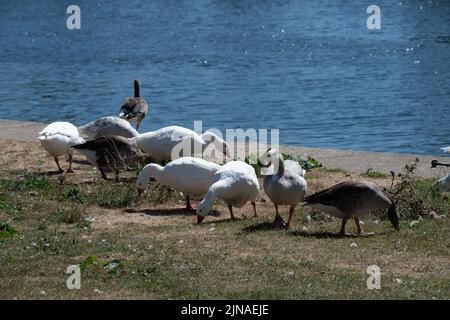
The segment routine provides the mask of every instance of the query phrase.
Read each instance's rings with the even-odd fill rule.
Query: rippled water
[[[69,31],[66,27],[66,1],[32,1],[0,1],[0,118],[42,121],[65,120],[81,124],[103,115],[117,114],[122,98],[132,94],[132,79],[141,79],[143,92],[152,110],[141,127],[146,131],[173,124],[193,127],[193,120],[203,120],[203,128],[279,128],[281,143],[310,146],[434,154],[440,154],[439,147],[450,145],[450,1],[376,1],[382,11],[382,30],[370,32],[366,26],[366,3],[359,1],[236,1],[229,0],[191,1],[75,1],[81,8],[81,30]]]

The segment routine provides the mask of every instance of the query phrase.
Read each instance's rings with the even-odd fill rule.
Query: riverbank
[[[435,169],[431,169],[431,160],[436,159],[441,162],[448,162],[450,158],[445,156],[439,157],[422,155],[378,152],[364,151],[341,150],[337,149],[288,146],[281,146],[281,151],[294,154],[313,157],[319,161],[326,167],[332,169],[340,169],[347,172],[356,173],[364,173],[370,170],[388,174],[392,171],[397,173],[402,171],[406,163],[410,163],[416,159],[419,159],[417,166],[416,174],[421,177],[437,177],[440,172]],[[46,124],[35,122],[25,122],[0,119],[0,140],[13,140],[25,142],[33,141],[37,142],[37,134]]]

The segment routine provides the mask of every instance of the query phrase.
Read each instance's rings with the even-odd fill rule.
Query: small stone
[[[104,292],[96,288],[93,290],[94,293],[99,294],[103,294]]]
[[[289,273],[287,274],[289,277],[293,277],[294,276],[294,272],[293,271],[289,271],[291,272],[287,272]]]
[[[402,284],[403,282],[400,278],[396,278],[395,281],[396,284]]]
[[[357,244],[353,242],[350,244],[350,247],[357,247]]]

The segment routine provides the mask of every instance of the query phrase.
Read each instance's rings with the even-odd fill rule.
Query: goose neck
[[[136,97],[140,97],[140,85],[139,81],[135,80],[134,83],[134,96]]]

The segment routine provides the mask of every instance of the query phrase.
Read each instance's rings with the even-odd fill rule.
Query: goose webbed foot
[[[281,229],[282,228],[286,228],[287,224],[282,217],[278,214],[277,214],[273,223],[274,227],[277,228]]]
[[[348,235],[347,233],[346,235],[345,228],[347,221],[347,219],[342,219],[342,221],[340,231],[335,235],[342,237],[344,237]]]
[[[72,167],[73,163],[73,155],[69,154],[68,159],[69,164],[69,168],[66,171],[66,173],[74,173],[74,171]]]
[[[57,173],[60,174],[64,173],[64,171],[61,167],[59,163],[59,159],[56,157],[54,157],[54,160],[57,165],[58,168]]]
[[[362,227],[358,218],[356,217],[355,216],[354,220],[357,227],[357,235],[363,237],[371,236],[375,234],[372,232],[367,233],[363,231]]]
[[[191,206],[190,201],[190,196],[186,196],[186,210],[189,212],[196,212],[196,209]]]
[[[367,237],[375,235],[375,233],[373,232],[366,232],[362,231],[361,233],[357,233],[358,236],[363,237]]]

